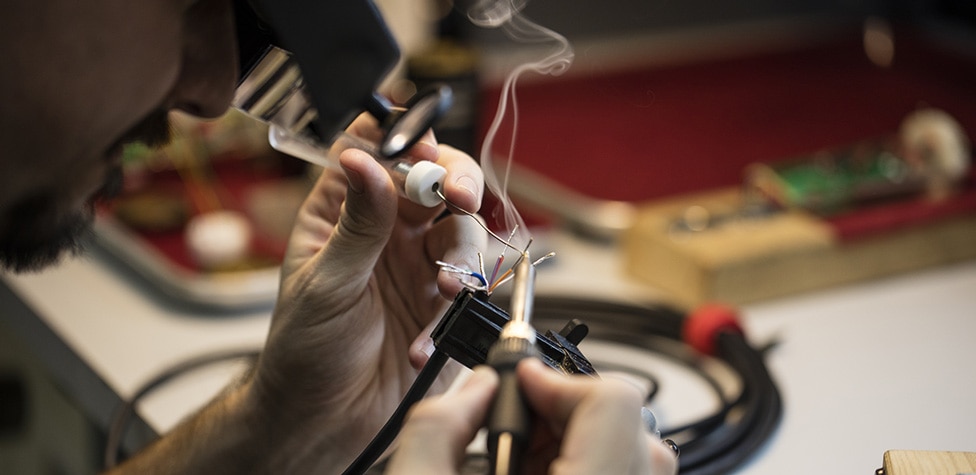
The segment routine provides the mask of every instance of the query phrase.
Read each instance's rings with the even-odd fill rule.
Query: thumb
[[[400,446],[391,459],[386,475],[429,473],[445,474],[454,473],[463,459],[464,451],[483,424],[498,383],[497,375],[489,366],[477,366],[459,390],[421,400],[410,411],[400,435]]]
[[[320,264],[328,263],[330,274],[344,273],[349,275],[341,276],[354,281],[357,275],[364,279],[370,274],[363,271],[372,268],[388,240],[396,218],[398,197],[392,181],[384,168],[365,152],[355,149],[347,149],[339,156],[339,162],[347,177],[348,186],[339,217]]]

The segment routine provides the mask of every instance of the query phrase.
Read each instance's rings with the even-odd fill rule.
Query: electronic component
[[[934,109],[923,109],[908,115],[903,121],[897,134],[852,144],[846,147],[823,151],[774,164],[756,163],[746,170],[745,188],[750,193],[748,197],[766,202],[778,208],[800,208],[823,215],[832,215],[856,206],[880,200],[926,193],[935,198],[945,197],[966,176],[970,166],[969,142],[964,131],[957,121],[943,111]]]
[[[489,349],[497,341],[502,329],[510,320],[508,313],[489,301],[487,293],[465,289],[457,295],[452,305],[432,333],[432,338],[437,349],[446,353],[453,359],[470,368],[486,362]],[[540,359],[555,370],[569,374],[583,374],[595,376],[596,372],[588,360],[579,350],[577,345],[587,335],[588,327],[577,320],[570,320],[559,333],[548,331],[544,334],[536,333],[536,345]]]

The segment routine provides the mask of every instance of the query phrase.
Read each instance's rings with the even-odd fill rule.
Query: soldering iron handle
[[[489,474],[494,475],[514,475],[519,473],[523,453],[531,434],[531,411],[520,389],[515,369],[518,362],[527,357],[537,357],[537,352],[532,341],[521,338],[504,338],[497,341],[489,351],[486,362],[497,371],[499,378],[497,392],[490,411],[488,421],[488,448],[491,466]]]

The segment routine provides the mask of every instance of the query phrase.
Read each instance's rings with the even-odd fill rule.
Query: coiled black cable
[[[782,403],[779,391],[766,368],[763,357],[763,350],[752,347],[741,333],[734,331],[720,331],[715,336],[715,357],[725,363],[737,376],[741,383],[741,391],[735,398],[727,398],[714,380],[702,369],[695,370],[716,392],[722,405],[719,410],[699,420],[677,428],[662,428],[662,437],[671,437],[681,434],[684,442],[680,444],[679,473],[699,475],[727,473],[749,460],[763,445],[774,432],[782,416]],[[686,314],[665,306],[644,306],[569,297],[535,296],[534,323],[540,330],[548,321],[557,326],[574,317],[590,327],[589,338],[660,352],[662,347],[653,343],[655,337],[681,342]],[[685,363],[694,367],[695,363],[684,358]]]

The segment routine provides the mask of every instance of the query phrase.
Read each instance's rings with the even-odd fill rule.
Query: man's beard
[[[19,272],[38,270],[56,262],[66,253],[77,255],[84,249],[85,237],[90,234],[95,216],[95,202],[116,196],[122,189],[123,176],[121,166],[110,167],[103,184],[93,197],[79,208],[63,209],[56,192],[44,190],[12,204],[0,219],[0,267]],[[117,142],[117,146],[135,142],[142,142],[149,146],[160,146],[168,142],[171,134],[166,111],[157,111],[150,115],[130,130]]]
[[[52,193],[40,193],[14,204],[0,221],[5,222],[4,229],[0,230],[0,267],[9,269],[16,272],[35,271],[57,262],[63,254],[78,255],[84,248],[85,238],[90,235],[95,213],[95,199],[86,202],[81,209],[74,209],[67,211],[59,208]],[[116,195],[121,190],[122,178],[121,167],[112,167],[104,183],[95,197],[108,197]]]
[[[76,255],[82,251],[84,238],[91,228],[94,217],[93,205],[86,204],[84,210],[68,213],[58,210],[48,194],[42,194],[23,200],[12,207],[4,218],[6,225],[0,237],[0,265],[16,272],[33,271],[54,263],[66,252]]]

